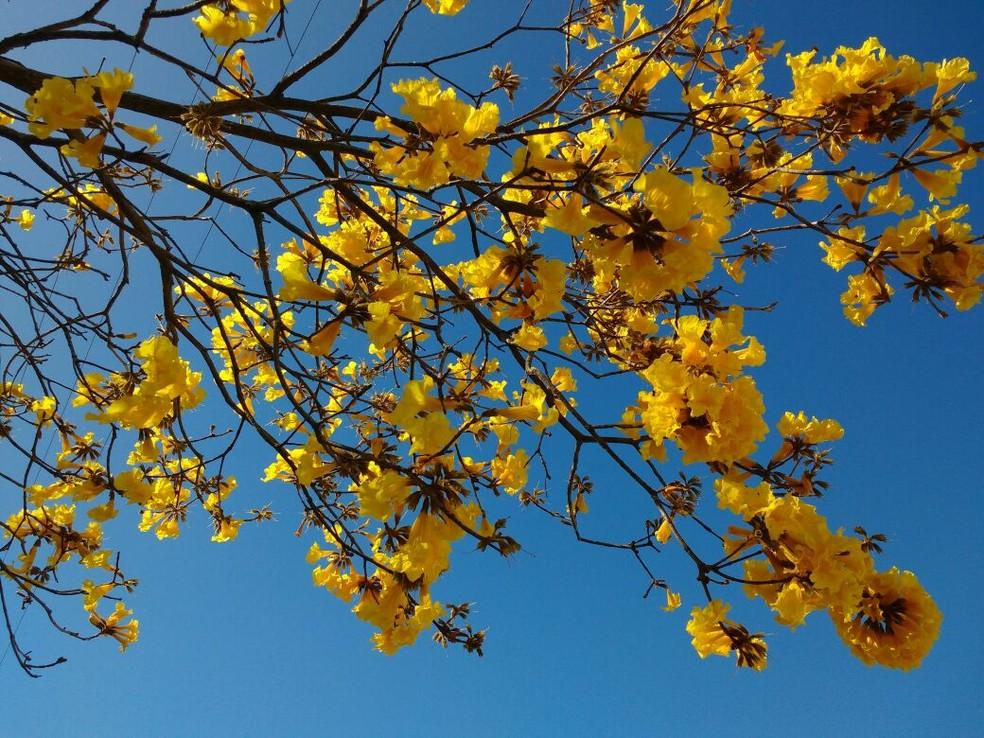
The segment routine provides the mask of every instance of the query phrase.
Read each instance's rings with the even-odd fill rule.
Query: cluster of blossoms
[[[122,621],[132,613],[117,600],[114,612],[103,617],[97,609],[103,597],[116,590],[132,590],[133,582],[122,577],[113,560],[113,551],[103,545],[103,523],[117,514],[106,469],[98,460],[102,445],[91,432],[80,434],[57,414],[57,403],[52,396],[34,397],[24,392],[24,385],[6,382],[0,385],[0,423],[5,430],[14,419],[30,415],[38,429],[54,426],[61,441],[61,449],[56,458],[57,480],[48,484],[34,484],[25,490],[26,506],[0,523],[3,536],[20,549],[15,557],[9,557],[3,568],[4,575],[19,582],[23,590],[29,592],[43,586],[59,566],[63,571],[75,560],[87,572],[102,572],[108,581],[97,585],[87,578],[80,586],[85,595],[83,606],[98,634],[113,637],[123,650],[138,637],[138,620]],[[76,521],[79,504],[88,505],[85,521]]]
[[[123,94],[133,86],[133,75],[120,69],[102,73],[73,80],[56,77],[45,80],[40,89],[26,101],[25,107],[29,122],[29,131],[40,139],[47,139],[54,131],[61,131],[69,135],[69,141],[59,148],[65,157],[77,159],[80,165],[90,168],[101,167],[101,154],[108,137],[120,131],[151,148],[161,141],[156,124],[144,128],[117,121],[115,117]],[[99,103],[95,100],[98,91]]]
[[[877,573],[871,553],[885,536],[859,538],[830,530],[824,518],[803,499],[802,479],[791,493],[776,494],[767,480],[749,486],[750,473],[737,465],[715,483],[718,505],[745,520],[745,526],[732,526],[723,544],[727,560],[744,560],[742,582],[748,596],[761,598],[775,613],[776,622],[793,630],[802,625],[809,612],[826,609],[842,639],[862,661],[904,669],[916,667],[929,652],[938,635],[942,617],[935,604],[912,573],[893,569]],[[706,607],[694,608],[687,629],[700,656],[738,654],[739,664],[764,669],[767,654],[764,638],[725,618],[729,604],[713,599]],[[844,430],[835,422],[786,413],[776,428],[784,435],[783,445],[773,461],[840,438]],[[746,553],[760,548],[765,557],[746,559]]]
[[[752,378],[741,374],[743,367],[761,365],[765,360],[764,350],[755,338],[741,335],[743,310],[734,305],[728,312],[710,321],[693,316],[685,316],[670,322],[674,335],[670,338],[652,341],[650,350],[656,357],[648,367],[639,372],[652,386],[653,390],[639,393],[637,406],[630,406],[622,417],[623,429],[638,438],[640,425],[647,435],[646,454],[665,460],[665,440],[671,440],[684,452],[683,463],[706,462],[731,463],[752,454],[769,429],[762,418],[766,408]]]
[[[555,70],[554,93],[531,114],[507,120],[491,95],[520,88],[510,66],[492,68],[493,88],[474,96],[434,75],[388,81],[400,114],[386,115],[382,70],[373,100],[352,107],[262,94],[243,50],[220,54],[214,100],[170,118],[208,143],[207,172],[166,172],[209,200],[247,213],[255,229],[244,270],[198,268],[176,244],[154,249],[164,286],[161,334],[127,347],[109,333],[106,371],[90,371],[79,361],[72,407],[132,446],[121,469],[93,432],[80,432],[52,393],[30,394],[21,383],[0,383],[0,443],[17,427],[61,442],[49,483],[26,488],[26,504],[0,527],[19,559],[1,570],[29,594],[69,561],[108,576],[79,586],[91,625],[125,647],[137,637],[137,623],[122,603],[101,616],[100,601],[132,588],[103,542],[103,523],[117,516],[119,499],[139,509],[139,530],[174,539],[195,508],[204,509],[218,543],[235,540],[244,524],[271,519],[267,508],[234,512],[236,479],[222,472],[228,452],[205,453],[221,432],[190,433],[191,410],[222,405],[271,449],[262,480],[293,486],[305,509],[298,534],[315,529],[308,554],[313,580],[374,627],[374,646],[391,654],[433,627],[435,640],[481,652],[485,635],[467,623],[469,608],[440,596],[456,545],[513,555],[521,544],[507,533],[509,504],[542,509],[586,540],[592,482],[580,469],[582,450],[590,447],[638,482],[653,510],[637,539],[611,546],[632,552],[674,612],[685,597],[654,576],[642,557],[676,543],[697,563],[706,600],[686,625],[699,656],[737,654],[739,665],[761,669],[768,659],[764,637],[727,618],[729,604],[712,596],[710,585],[738,581],[791,629],[816,610],[827,610],[845,644],[864,662],[911,669],[926,656],[939,632],[941,614],[913,574],[874,566],[882,537],[832,531],[811,500],[825,488],[826,445],[844,434],[837,422],[788,413],[772,428],[783,439],[768,463],[753,459],[770,432],[763,397],[750,372],[767,359],[761,342],[746,333],[746,308],[724,304],[723,280],[742,284],[747,270],[772,258],[772,247],[754,236],[809,227],[822,237],[823,262],[835,269],[856,268],[841,299],[847,319],[860,326],[900,288],[941,311],[945,300],[966,311],[981,298],[984,248],[966,220],[969,206],[949,203],[983,151],[958,126],[954,90],[975,77],[963,59],[928,65],[888,55],[875,39],[820,60],[815,52],[787,56],[793,91],[783,98],[764,91],[766,64],[781,50],[757,28],[741,35],[729,22],[730,0],[680,0],[669,23],[653,24],[640,3],[584,0],[559,29],[574,61]],[[153,231],[111,180],[121,175],[105,144],[118,130],[152,147],[157,133],[115,121],[133,75],[117,70],[74,79],[47,77],[25,103],[27,132],[41,142],[59,130],[69,138],[59,150],[86,170],[79,179],[60,183],[35,204],[66,227],[109,245],[116,237],[91,225],[108,221],[139,241]],[[262,32],[288,13],[282,0],[233,0],[192,5],[201,35],[224,48]],[[698,516],[700,476],[667,482],[661,469],[674,464],[712,479],[719,506],[738,519],[722,536],[725,557],[705,563],[688,531],[709,528]],[[232,149],[250,176],[225,184],[213,163],[236,135],[281,147],[261,165]],[[881,172],[860,172],[846,165],[853,146],[892,143],[915,127],[914,141]],[[573,444],[573,462],[559,506],[546,461],[561,436]],[[591,422],[576,396],[621,380],[603,422]],[[32,228],[34,211],[0,207],[0,224]],[[775,219],[735,236],[736,224],[755,207]],[[456,15],[467,0],[423,0],[433,14]],[[91,257],[68,250],[53,262],[84,272]],[[650,98],[672,95],[679,111],[653,112]],[[814,216],[808,209],[833,200],[837,216]],[[274,226],[282,230],[271,248],[266,236]],[[134,166],[124,146],[111,153]],[[263,169],[280,157],[282,171]]]
[[[476,108],[458,100],[454,89],[442,89],[437,79],[404,80],[391,88],[406,100],[400,111],[411,118],[417,126],[411,133],[395,125],[388,116],[377,117],[375,127],[402,140],[401,145],[386,147],[374,142],[370,149],[375,153],[374,161],[380,172],[392,178],[395,184],[427,189],[447,184],[451,178],[476,179],[483,175],[489,156],[489,147],[475,141],[494,132],[499,120],[499,110],[495,104],[487,102]]]
[[[291,0],[230,0],[229,2],[204,4],[200,9],[200,15],[194,18],[194,22],[204,36],[223,46],[228,46],[262,32],[267,28],[273,18],[285,10],[285,5]]]

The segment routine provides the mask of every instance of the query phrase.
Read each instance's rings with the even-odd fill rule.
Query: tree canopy
[[[942,316],[974,308],[984,290],[984,249],[957,191],[984,151],[961,127],[957,93],[976,77],[963,57],[925,62],[888,52],[873,36],[857,48],[799,52],[731,20],[731,0],[679,0],[668,7],[595,0],[559,4],[552,24],[529,21],[532,0],[511,25],[434,57],[413,44],[413,33],[441,34],[442,17],[467,12],[467,0],[361,0],[309,58],[296,51],[323,11],[275,0],[135,4],[128,14],[101,0],[68,18],[0,39],[0,287],[0,424],[4,513],[0,520],[0,599],[12,654],[34,676],[59,658],[35,659],[16,633],[16,608],[40,608],[56,629],[81,640],[108,637],[125,649],[138,639],[138,620],[125,601],[138,582],[113,542],[113,528],[130,524],[160,539],[177,538],[190,518],[211,519],[216,543],[230,543],[251,525],[295,516],[315,583],[374,627],[373,647],[391,654],[429,632],[439,644],[482,654],[487,634],[470,609],[482,590],[445,591],[441,578],[462,546],[508,558],[522,549],[509,518],[525,507],[581,544],[617,550],[665,611],[688,605],[687,631],[699,656],[734,656],[739,666],[762,669],[768,660],[763,626],[729,619],[729,598],[744,590],[782,625],[797,629],[813,611],[825,610],[845,644],[862,662],[904,669],[918,667],[938,636],[943,615],[913,573],[879,561],[887,536],[820,515],[832,448],[844,430],[821,409],[793,407],[770,426],[755,378],[766,348],[745,330],[746,313],[766,318],[783,305],[741,301],[744,275],[772,261],[784,238],[809,232],[825,265],[844,274],[844,330],[860,330],[900,296]],[[237,488],[237,465],[246,451],[268,456],[262,481],[296,494],[268,507]],[[599,512],[615,497],[636,496],[643,514],[614,526]],[[64,48],[72,49],[59,74],[22,59]],[[533,68],[521,50],[547,44],[559,52],[549,68]],[[366,69],[336,71],[370,41],[380,50]],[[131,71],[138,57],[150,70],[148,84]],[[176,83],[190,79],[199,92],[189,99]],[[201,64],[187,52],[199,35]],[[688,564],[666,566],[670,549]]]

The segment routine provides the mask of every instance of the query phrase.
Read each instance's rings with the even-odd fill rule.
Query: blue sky
[[[977,542],[984,504],[978,460],[984,414],[980,385],[984,308],[943,321],[924,305],[911,305],[905,296],[877,312],[867,329],[857,329],[842,318],[838,298],[846,278],[822,265],[815,238],[784,238],[776,264],[752,272],[738,293],[742,299],[781,300],[776,314],[750,317],[747,329],[765,344],[770,360],[755,373],[773,423],[786,408],[839,419],[848,433],[835,447],[830,493],[818,505],[833,527],[861,525],[891,537],[879,565],[913,569],[946,615],[940,640],[921,669],[905,674],[863,666],[841,645],[824,613],[815,613],[796,634],[775,625],[764,608],[734,592],[735,609],[746,624],[769,635],[770,665],[764,673],[739,672],[730,659],[698,660],[683,629],[690,606],[699,600],[687,563],[669,550],[656,564],[684,595],[685,607],[665,615],[658,600],[641,599],[646,582],[626,556],[580,546],[534,511],[516,509],[509,522],[525,551],[506,561],[461,547],[443,586],[449,599],[476,600],[475,623],[489,627],[487,655],[480,659],[422,641],[392,658],[373,653],[368,630],[329,595],[312,587],[304,555],[312,538],[294,536],[296,503],[289,489],[257,481],[266,459],[243,459],[238,493],[251,506],[270,502],[280,515],[275,523],[245,529],[235,545],[211,545],[206,520],[192,520],[177,541],[160,542],[127,529],[136,525],[121,516],[113,530],[141,587],[129,601],[141,619],[141,640],[123,656],[109,643],[79,644],[55,637],[35,615],[25,617],[19,635],[42,656],[64,654],[70,662],[35,681],[22,676],[10,657],[0,667],[5,709],[2,733],[14,735],[404,735],[687,735],[792,732],[801,735],[975,735],[984,716],[979,685],[982,556]],[[978,2],[793,2],[736,0],[732,20],[742,26],[764,25],[769,39],[785,39],[787,51],[858,44],[876,34],[893,55],[906,53],[926,61],[966,55],[982,71]],[[475,0],[458,18],[419,26],[421,49],[483,37],[512,18],[491,0]],[[597,476],[594,508],[610,524],[632,505],[618,500],[632,491],[621,478]],[[551,48],[514,48],[513,59],[532,87],[547,77]],[[965,125],[972,138],[984,138],[981,81],[964,91]],[[70,65],[98,66],[98,54],[89,59],[28,59],[56,72],[77,73]],[[36,3],[13,0],[3,11],[17,23],[36,22]],[[984,201],[980,172],[970,172],[960,198],[974,206]],[[310,14],[312,0],[295,0],[290,9],[295,28]],[[336,31],[315,26],[298,57]],[[538,14],[561,13],[568,3],[536,1]],[[179,150],[176,155],[189,162],[202,152]],[[189,31],[188,53],[203,56]],[[301,91],[317,95],[315,79]]]

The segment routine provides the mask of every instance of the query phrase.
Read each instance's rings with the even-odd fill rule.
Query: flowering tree
[[[875,565],[884,535],[831,528],[816,508],[840,424],[789,411],[770,432],[752,370],[766,361],[763,345],[742,330],[744,313],[774,306],[735,304],[727,287],[770,258],[785,235],[813,231],[827,266],[847,274],[842,301],[847,321],[861,327],[899,292],[943,315],[972,308],[981,297],[984,249],[953,197],[984,149],[958,127],[957,90],[975,77],[964,58],[925,63],[888,53],[875,38],[825,57],[811,50],[776,60],[782,44],[730,23],[730,0],[679,0],[669,11],[610,0],[578,0],[546,26],[528,21],[532,0],[509,27],[458,52],[406,62],[400,52],[412,20],[440,30],[441,17],[467,11],[466,0],[358,0],[348,21],[311,58],[296,58],[297,31],[317,18],[279,0],[204,0],[166,7],[147,0],[131,23],[100,0],[76,16],[0,39],[0,151],[23,164],[1,173],[0,443],[9,515],[0,521],[0,600],[12,651],[28,674],[44,669],[17,640],[12,611],[40,607],[55,627],[76,638],[111,637],[124,649],[137,639],[139,625],[124,600],[136,584],[110,536],[127,519],[161,539],[177,537],[189,516],[209,517],[219,544],[275,513],[236,493],[235,465],[244,443],[267,450],[266,482],[295,489],[300,528],[318,535],[307,556],[314,580],[375,627],[374,647],[391,654],[431,629],[435,641],[482,654],[485,633],[440,588],[456,545],[507,557],[521,549],[506,523],[515,506],[533,507],[584,544],[621,550],[669,610],[696,599],[687,629],[700,656],[735,654],[739,665],[760,669],[767,663],[764,637],[729,619],[722,585],[736,583],[793,629],[815,610],[826,610],[843,641],[864,662],[905,669],[919,665],[939,632],[941,613],[912,573]],[[630,540],[615,538],[591,522],[589,507],[607,504],[585,470],[629,486],[647,505]],[[525,59],[505,59],[474,73],[501,45],[523,37],[561,50],[548,89],[525,90]],[[382,51],[350,89],[334,83],[333,65],[368,36],[379,37]],[[690,593],[659,567],[659,550],[676,546],[692,564],[698,585]],[[18,60],[64,48],[77,68],[66,77]],[[150,83],[123,68],[92,69],[112,48],[146,64]],[[202,92],[178,99],[159,81],[188,79]],[[618,400],[588,412],[576,400],[601,393]],[[208,55],[200,67],[185,52],[199,33]],[[705,489],[733,520],[721,526],[701,494]],[[221,236],[223,246],[202,257],[203,234]],[[74,598],[89,622],[72,626]]]

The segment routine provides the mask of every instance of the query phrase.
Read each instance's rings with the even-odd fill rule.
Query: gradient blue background
[[[328,594],[312,587],[304,555],[312,537],[295,538],[296,502],[287,486],[261,485],[257,478],[267,455],[239,471],[241,505],[271,503],[280,515],[275,523],[244,529],[236,545],[211,545],[206,520],[193,519],[176,542],[132,533],[132,520],[118,519],[111,535],[127,552],[127,570],[143,582],[129,601],[141,619],[141,640],[123,656],[108,641],[81,645],[53,635],[35,613],[25,617],[19,634],[42,657],[64,653],[70,662],[35,681],[22,676],[11,656],[0,667],[3,735],[382,735],[418,736],[791,734],[798,735],[980,735],[984,708],[980,691],[982,575],[980,528],[984,507],[980,461],[984,404],[980,390],[984,308],[942,321],[925,305],[912,306],[903,295],[859,330],[842,319],[838,298],[846,278],[822,265],[815,238],[784,238],[776,265],[751,271],[739,297],[781,301],[776,314],[750,317],[748,329],[765,343],[770,360],[754,374],[766,398],[770,423],[790,408],[841,420],[848,434],[835,448],[831,492],[819,505],[834,527],[861,524],[892,539],[879,564],[914,569],[946,614],[940,641],[921,669],[907,674],[863,666],[841,645],[823,613],[814,614],[795,635],[773,624],[765,608],[730,594],[747,625],[769,633],[770,661],[765,673],[738,671],[730,659],[698,660],[683,629],[698,593],[681,558],[668,552],[655,564],[684,594],[684,608],[663,614],[660,599],[642,600],[645,581],[627,556],[579,546],[535,511],[516,510],[509,522],[525,551],[508,561],[460,548],[439,595],[476,601],[475,623],[489,627],[487,654],[481,659],[421,642],[391,658],[370,651],[369,630]],[[891,52],[930,61],[963,54],[982,71],[980,2],[736,2],[731,19],[740,26],[765,25],[768,38],[786,40],[786,52],[858,44],[876,34]],[[462,45],[510,22],[513,4],[476,0],[458,18],[419,26],[421,49]],[[558,49],[547,43],[511,49],[510,56],[530,87],[543,84]],[[13,0],[0,13],[18,27],[84,3],[42,4]],[[965,124],[972,138],[984,137],[981,81],[964,90]],[[591,512],[608,521],[604,497],[629,491],[622,479],[597,477]],[[23,55],[17,58],[69,74],[100,61]],[[298,54],[302,59],[337,33],[337,24],[315,21]],[[976,209],[971,220],[980,226],[981,175],[968,175],[960,197]],[[313,0],[295,0],[290,9],[293,29],[307,21]],[[539,17],[562,15],[567,1],[536,2]],[[786,85],[782,64],[773,67],[772,84]],[[167,97],[188,100],[192,91],[172,88]],[[189,55],[203,57],[189,30]],[[371,59],[378,47],[367,43],[359,52]],[[654,20],[660,3],[648,4]]]

